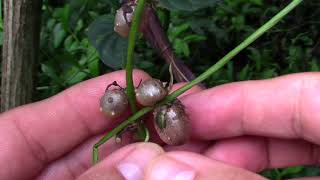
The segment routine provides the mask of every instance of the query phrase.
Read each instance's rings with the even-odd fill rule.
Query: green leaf
[[[67,79],[67,84],[70,86],[74,85],[82,81],[87,77],[87,73],[79,71],[80,70],[75,68],[71,70],[70,69],[70,74],[73,73],[70,77],[71,78]]]
[[[115,69],[121,69],[124,65],[126,57],[128,40],[125,38],[120,37],[119,35],[114,32],[114,17],[111,15],[106,15],[100,17],[96,20],[89,26],[88,35],[90,41],[97,50],[103,62],[108,66]]]
[[[3,44],[3,32],[0,32],[0,46],[4,45]]]
[[[261,70],[262,66],[262,62],[261,58],[262,59],[260,51],[255,48],[251,47],[248,48],[249,52],[250,50],[250,55],[249,53],[248,57],[255,62],[256,70],[259,71]]]
[[[246,80],[250,79],[250,74],[252,71],[251,72],[250,67],[248,64],[239,72],[238,77],[238,78],[241,82],[242,80]]]
[[[249,2],[254,4],[257,5],[263,5],[263,1],[261,0],[249,0]]]
[[[179,54],[183,54],[185,56],[189,57],[190,53],[190,50],[188,44],[184,41],[180,39],[176,39],[174,42],[173,46],[176,53]]]
[[[207,39],[206,36],[194,34],[186,36],[183,40],[187,43],[194,42],[196,42],[203,41]]]
[[[75,30],[75,32],[80,32],[81,30],[84,26],[84,22],[81,18],[77,23]]]
[[[170,35],[169,33],[170,37],[169,36],[170,40],[172,40],[176,38],[184,32],[188,30],[190,26],[188,23],[184,23],[184,24],[174,27],[172,27],[168,30],[170,30]]]
[[[313,59],[310,63],[310,67],[311,71],[316,72],[320,71],[320,69],[319,64],[318,64],[316,59]]]
[[[70,0],[69,5],[70,3],[70,12],[71,12],[68,18],[69,18],[68,25],[71,29],[75,28],[77,25],[77,23],[81,16],[86,10],[88,3],[93,1],[85,0]]]
[[[144,69],[151,68],[155,66],[155,64],[149,61],[142,60],[137,62],[137,66],[142,69]]]
[[[58,48],[66,36],[66,32],[65,31],[62,27],[62,25],[63,24],[60,23],[56,24],[53,31],[54,45],[55,48]]]
[[[100,59],[96,58],[95,59],[91,61],[88,65],[89,73],[90,71],[91,76],[95,77],[99,76],[99,60]]]
[[[261,74],[261,78],[263,79],[267,79],[270,78],[275,77],[276,73],[276,69],[272,68],[270,69],[268,69],[260,73]]]
[[[290,175],[291,174],[295,174],[300,172],[304,169],[303,168],[302,166],[298,166],[296,167],[292,167],[284,169],[281,173],[282,176]]]
[[[46,63],[41,64],[41,69],[44,74],[52,79],[53,79],[54,82],[58,84],[60,84],[62,81],[55,70],[55,69],[52,64],[53,63],[48,62]]]
[[[66,5],[63,9],[63,13],[61,17],[61,21],[63,25],[64,29],[68,29],[69,18],[71,13],[71,10],[69,5]]]
[[[221,0],[160,0],[160,4],[161,6],[171,10],[177,10],[190,11],[194,11],[203,8],[212,6]]]

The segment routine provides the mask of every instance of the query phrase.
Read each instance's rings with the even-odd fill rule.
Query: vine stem
[[[197,84],[199,84],[228,63],[228,62],[243,50],[251,44],[269,30],[273,27],[281,20],[290,12],[302,2],[304,0],[294,0],[281,11],[265,24],[257,30],[239,45],[231,51],[214,65],[207,70],[202,74],[192,81],[174,92],[168,96],[165,100],[166,101],[171,101],[188,90],[190,89]]]
[[[139,0],[136,7],[134,14],[133,20],[130,28],[127,55],[126,68],[126,94],[127,94],[131,110],[133,114],[137,112],[136,100],[134,83],[133,82],[133,75],[134,59],[134,55],[135,45],[138,34],[139,27],[141,22],[141,18],[143,13],[145,2],[145,0]],[[115,135],[119,133],[124,129],[131,124],[130,122],[128,123],[123,123],[118,126],[105,136],[97,143],[94,145],[93,150],[93,164],[97,163],[99,159],[98,154],[98,148],[109,139],[113,137]]]
[[[162,105],[168,103],[172,101],[185,92],[203,81],[211,75],[216,72],[229,62],[230,60],[251,44],[265,33],[274,26],[290,12],[304,0],[294,0],[289,4],[281,11],[265,24],[257,30],[239,45],[220,60],[214,65],[198,77],[189,83],[174,92],[168,96],[161,102],[156,106]],[[153,107],[146,107],[139,111],[115,128],[105,136],[96,144],[94,145],[93,150],[93,161],[95,164],[98,160],[98,150],[99,146],[100,146],[106,142],[116,134],[123,130],[126,127],[154,109]]]
[[[136,104],[135,89],[133,81],[133,75],[134,57],[134,53],[135,45],[141,20],[145,3],[145,0],[139,0],[137,5],[135,11],[133,19],[130,30],[129,37],[128,49],[127,53],[126,72],[127,93],[127,94],[132,113],[136,113],[137,109]]]

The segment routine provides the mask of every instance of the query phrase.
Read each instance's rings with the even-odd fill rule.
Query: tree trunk
[[[36,61],[38,57],[40,32],[42,0],[4,0],[4,31],[3,54],[2,71],[1,94],[1,112],[5,111],[10,109],[27,103],[32,101],[34,69]]]

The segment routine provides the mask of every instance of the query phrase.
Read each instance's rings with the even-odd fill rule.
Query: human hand
[[[172,179],[178,175],[176,179],[196,176],[196,179],[264,179],[251,172],[258,172],[265,169],[298,165],[318,164],[320,134],[317,130],[320,116],[319,111],[320,97],[316,97],[320,83],[320,75],[315,73],[297,74],[271,80],[235,83],[203,91],[198,88],[191,89],[188,95],[181,98],[190,116],[193,140],[181,147],[160,146],[150,143],[140,143],[127,146],[110,155],[108,154],[122,147],[111,140],[100,150],[106,158],[100,163],[94,167],[90,168],[92,146],[102,134],[111,129],[124,118],[113,120],[105,118],[99,111],[99,99],[102,95],[107,84],[116,80],[119,84],[124,85],[124,71],[119,71],[85,82],[47,100],[18,108],[0,116],[0,177],[6,179],[74,179],[82,174],[79,179],[122,179],[126,177],[133,179],[142,179],[142,173],[145,179]],[[150,77],[141,71],[136,71],[134,77],[136,85],[142,80]],[[165,153],[164,149],[171,152]],[[126,172],[122,176],[120,172]],[[181,150],[192,152],[181,152]]]

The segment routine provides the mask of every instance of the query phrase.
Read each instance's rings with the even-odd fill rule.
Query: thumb
[[[155,158],[148,166],[145,171],[145,179],[150,180],[204,180],[221,179],[244,180],[264,180],[265,178],[240,168],[233,167],[197,154],[188,152],[172,152],[163,154]]]
[[[117,180],[138,180],[143,179],[143,174],[144,170],[148,163],[156,157],[165,152],[163,150],[160,146],[152,143],[136,143],[124,147],[115,152],[108,157],[103,160],[99,163],[91,168],[76,180],[104,180],[108,179]]]

